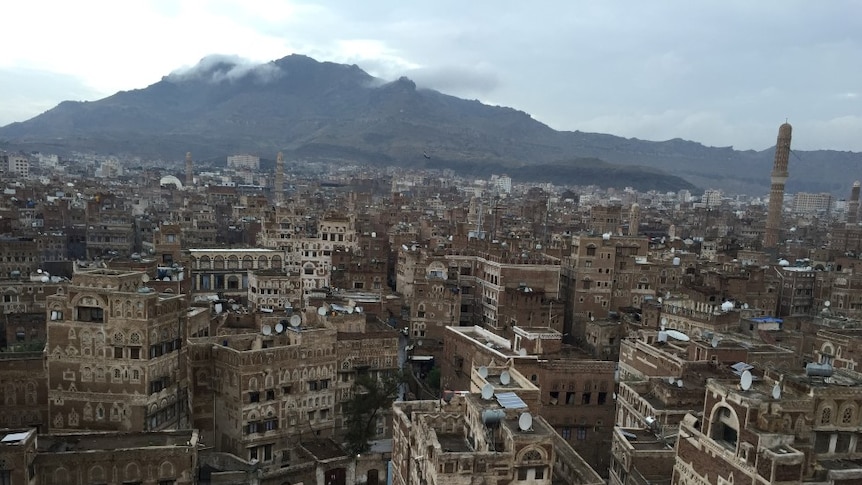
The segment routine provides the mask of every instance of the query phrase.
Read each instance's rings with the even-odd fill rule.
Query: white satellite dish
[[[275,329],[276,333],[281,334],[284,330],[284,324],[280,322],[281,323],[276,324]]]
[[[355,307],[355,311],[358,313],[362,313],[363,310],[362,307],[357,307],[359,306]]]
[[[668,377],[667,382],[670,384],[675,384],[676,379],[675,378],[671,376],[672,377]]]
[[[523,357],[527,355],[527,351],[525,348],[521,348],[520,350],[519,348],[519,356]]]
[[[683,386],[683,381],[684,380],[680,379],[676,381],[676,385],[678,388],[682,388]]]
[[[748,391],[751,387],[753,380],[752,374],[747,369],[742,373],[740,381],[740,385],[743,391]]]
[[[829,307],[831,306],[831,301],[827,300],[825,301],[824,301],[823,305],[828,308]]]
[[[298,327],[301,323],[301,318],[300,316],[295,314],[296,315],[292,315],[289,321],[291,326],[294,327]]]
[[[666,325],[667,325],[668,321],[667,317],[662,317],[661,320],[661,324],[663,330]]]
[[[480,368],[479,366],[478,372],[479,376],[483,378],[487,378],[488,374],[488,370],[487,367],[483,366],[481,366]]]
[[[141,280],[145,283],[150,281],[150,277],[146,274],[144,274],[143,276],[142,274]]]
[[[490,400],[493,396],[494,392],[494,388],[492,384],[488,383],[487,383],[482,387],[481,392],[481,396],[483,400]]]
[[[317,309],[317,314],[321,316],[325,316],[328,312],[327,308],[324,306],[322,306]]]
[[[749,305],[750,304],[747,303],[743,304],[743,309],[747,309],[745,310],[749,309]]]
[[[776,383],[773,388],[772,391],[772,395],[773,399],[777,400],[780,399],[781,395],[781,388],[780,384]]]
[[[272,329],[270,325],[263,325],[262,330],[263,335],[269,336],[272,332]]]
[[[533,421],[532,416],[529,412],[525,412],[520,414],[518,421],[519,429],[524,432],[532,430],[532,423]]]
[[[680,341],[689,341],[690,337],[683,333],[676,330],[670,329],[672,330],[666,330],[666,332],[667,336]]]
[[[511,381],[511,377],[509,372],[507,371],[503,371],[500,376],[500,382],[504,385],[508,385]]]
[[[713,348],[717,348],[719,346],[720,342],[719,338],[716,336],[714,336],[711,341],[711,345]]]

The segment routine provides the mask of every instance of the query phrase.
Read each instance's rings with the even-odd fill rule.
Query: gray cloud
[[[175,70],[166,77],[167,81],[178,82],[193,80],[203,80],[211,83],[234,82],[239,79],[252,75],[256,82],[263,83],[270,82],[282,75],[282,71],[273,63],[260,64],[234,55],[213,54],[201,59],[195,66],[188,66]]]

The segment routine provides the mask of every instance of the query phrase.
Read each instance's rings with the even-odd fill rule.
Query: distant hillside
[[[251,67],[214,57],[185,72],[173,73],[147,88],[121,92],[94,102],[65,102],[33,119],[0,128],[0,141],[23,148],[64,152],[75,150],[137,155],[181,161],[186,151],[192,151],[196,159],[220,157],[233,153],[250,152],[271,158],[280,149],[290,157],[418,167],[445,167],[469,174],[509,173],[514,179],[666,190],[718,187],[732,192],[767,193],[773,151],[736,151],[730,148],[713,148],[682,140],[652,142],[593,133],[556,131],[515,109],[485,105],[421,88],[405,77],[387,84],[354,66],[316,61],[305,56],[293,55],[265,64]],[[858,170],[862,154],[827,151],[800,152],[791,160],[789,190],[849,192],[848,174]]]

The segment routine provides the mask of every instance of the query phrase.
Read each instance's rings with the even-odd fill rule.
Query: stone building
[[[751,380],[712,380],[707,383],[703,413],[688,415],[681,424],[672,484],[708,483],[713,484],[747,483],[780,484],[786,483],[853,484],[862,482],[862,463],[858,459],[861,395],[859,375],[823,366],[808,370],[805,374],[773,370],[767,371],[761,376],[756,369],[752,369],[757,375]]]
[[[392,463],[392,484],[399,485],[427,483],[476,485],[481,484],[600,484],[605,483],[554,430],[543,418],[531,416],[525,403],[513,391],[508,398],[501,394],[485,399],[473,393],[460,394],[435,401],[411,401],[395,403],[394,429]]]
[[[0,412],[0,427],[22,427],[35,428],[41,431],[47,431],[48,417],[48,383],[45,367],[45,359],[41,351],[33,352],[0,352],[0,391],[2,391],[2,412]]]
[[[283,268],[284,260],[284,251],[256,248],[224,249],[214,248],[208,249],[200,248],[190,249],[189,266],[192,276],[192,287],[195,292],[202,293],[219,293],[226,299],[232,298],[238,301],[245,301],[248,296],[249,282],[249,270],[265,270],[269,269],[278,270]]]
[[[219,452],[232,454],[243,460],[256,460],[266,476],[281,483],[315,460],[325,473],[333,472],[342,478],[353,473],[345,464],[349,457],[334,443],[325,446],[320,443],[340,434],[345,426],[342,404],[351,398],[356,377],[361,374],[382,377],[399,369],[398,332],[363,313],[342,313],[334,310],[318,313],[312,308],[302,315],[298,326],[288,325],[282,332],[248,333],[189,339],[188,350],[193,426],[201,431],[203,440]],[[391,434],[385,412],[375,423],[375,434],[382,438]]]
[[[157,293],[145,285],[145,273],[98,269],[75,274],[70,284],[47,299],[48,334],[46,347],[51,430],[106,430],[139,431],[163,429],[187,424],[186,387],[180,354],[185,338],[208,326],[208,319],[191,319],[185,295]]]
[[[197,483],[198,461],[198,433],[192,430],[139,433],[102,433],[38,434],[35,428],[0,429],[0,483],[9,484],[77,485],[94,484],[188,485]]]

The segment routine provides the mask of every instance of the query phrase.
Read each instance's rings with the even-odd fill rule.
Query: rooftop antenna
[[[781,387],[779,383],[776,383],[773,387],[772,391],[772,395],[773,399],[778,400],[780,399],[781,395]]]
[[[490,400],[493,396],[494,392],[494,388],[492,384],[488,383],[487,383],[482,387],[481,392],[481,396],[483,400]]]
[[[719,338],[716,336],[714,336],[711,341],[711,344],[712,348],[716,348],[719,346],[720,342]]]
[[[511,381],[511,377],[509,372],[504,370],[501,374],[500,376],[500,380],[501,384],[506,385],[508,385]]]
[[[272,334],[272,330],[271,326],[267,324],[268,325],[263,325],[262,330],[263,335],[268,336]]]
[[[275,329],[276,333],[280,334],[284,332],[285,327],[284,322],[285,324],[286,320],[283,320],[276,324]]]
[[[300,326],[302,320],[301,319],[300,315],[297,314],[293,314],[295,315],[292,315],[289,321],[290,325],[295,328]]]
[[[519,349],[519,356],[523,357],[527,355],[527,350],[523,347]]]
[[[488,374],[488,370],[486,366],[481,366],[480,368],[479,366],[478,372],[479,376],[484,379],[487,378]]]

